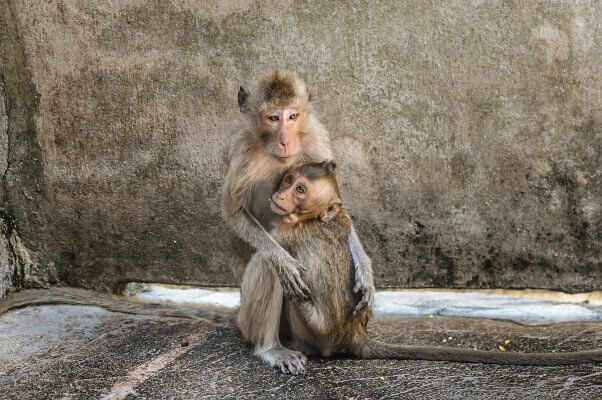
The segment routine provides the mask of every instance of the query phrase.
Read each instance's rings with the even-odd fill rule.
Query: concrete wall
[[[318,90],[317,110],[332,133],[344,198],[373,261],[378,286],[537,287],[576,290],[602,289],[601,237],[602,226],[600,161],[602,120],[602,5],[600,1],[430,1],[336,2],[156,0],[152,1],[0,0],[0,62],[7,114],[8,167],[4,181],[7,216],[14,224],[13,241],[21,251],[22,285],[61,282],[102,289],[121,281],[142,280],[218,285],[235,284],[229,272],[227,230],[219,217],[217,195],[226,166],[226,150],[237,113],[236,90],[268,68],[278,66],[297,70]]]

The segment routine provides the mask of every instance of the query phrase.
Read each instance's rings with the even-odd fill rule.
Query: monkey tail
[[[164,303],[149,303],[130,300],[116,296],[112,296],[83,289],[69,288],[51,288],[47,289],[31,289],[18,292],[0,300],[0,316],[9,310],[32,305],[55,304],[62,304],[96,306],[110,311],[130,314],[175,317],[194,319],[204,319],[220,323],[231,321],[235,311],[231,310],[201,306],[197,307]]]
[[[370,339],[353,350],[354,355],[363,359],[389,359],[412,360],[441,361],[469,363],[476,363],[506,365],[531,365],[544,366],[567,365],[587,363],[602,363],[602,349],[584,351],[553,353],[522,353],[483,351],[446,347],[424,346],[407,346],[385,343]]]

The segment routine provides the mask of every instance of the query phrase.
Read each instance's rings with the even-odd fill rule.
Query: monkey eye
[[[305,194],[305,188],[302,186],[298,186],[294,189],[298,192],[297,193],[301,194]]]
[[[267,117],[269,120],[274,122],[279,120],[279,117],[276,115],[271,115]]]
[[[293,177],[292,175],[288,175],[285,179],[285,182],[289,184],[292,184],[293,182]]]
[[[299,113],[294,113],[289,116],[289,117],[291,120],[295,120],[299,117]]]

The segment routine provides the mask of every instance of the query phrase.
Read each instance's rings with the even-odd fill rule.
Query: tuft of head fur
[[[264,76],[259,85],[258,96],[263,104],[270,104],[278,106],[283,106],[295,103],[302,103],[298,105],[305,105],[310,101],[310,97],[308,93],[304,82],[294,72],[280,69],[275,69]]]

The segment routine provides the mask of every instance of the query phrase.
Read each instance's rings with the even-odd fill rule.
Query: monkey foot
[[[266,351],[261,356],[265,361],[285,374],[291,374],[296,375],[305,373],[305,365],[307,361],[307,357],[302,354],[301,352],[290,350],[280,346]]]

